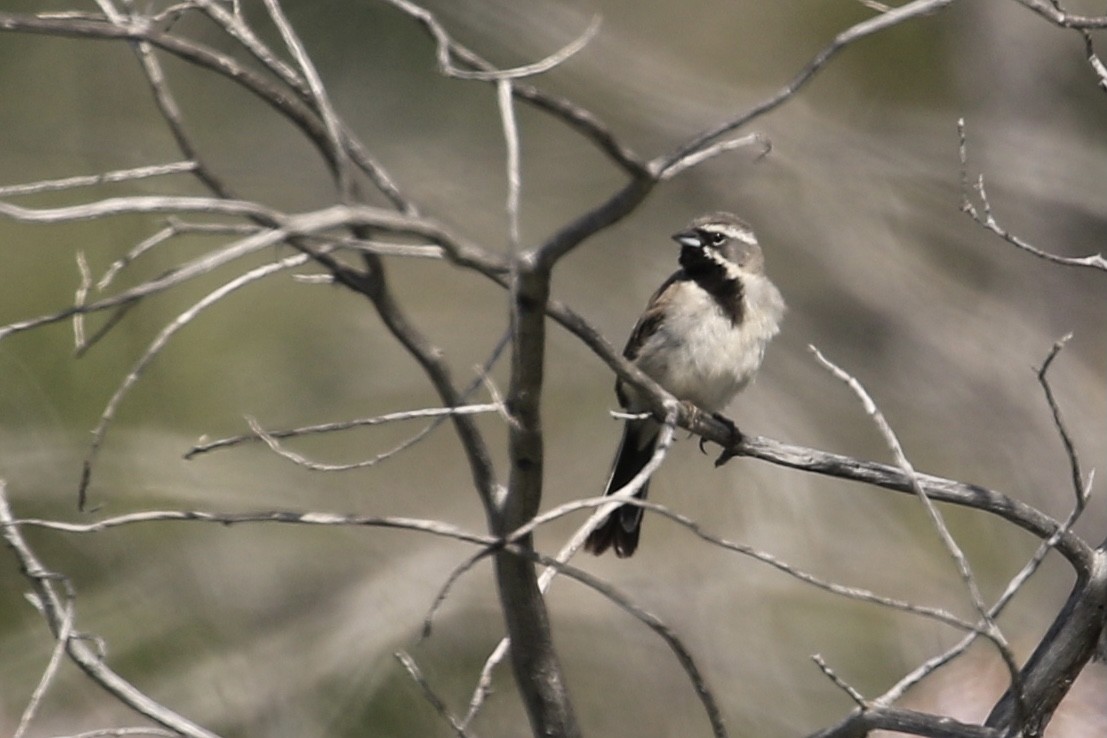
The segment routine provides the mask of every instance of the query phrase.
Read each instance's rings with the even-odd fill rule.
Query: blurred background
[[[790,311],[757,381],[730,409],[744,431],[865,458],[892,460],[852,393],[815,364],[812,344],[866,385],[920,471],[987,485],[1063,519],[1074,502],[1068,463],[1034,372],[1058,338],[1075,334],[1049,375],[1087,472],[1107,459],[1105,275],[1049,264],[1005,244],[961,214],[957,119],[966,119],[971,176],[983,172],[998,220],[1044,250],[1074,256],[1104,251],[1107,106],[1075,33],[1058,30],[1015,2],[963,3],[849,47],[794,100],[749,127],[773,141],[767,158],[750,149],[719,157],[659,187],[637,213],[582,246],[560,265],[553,290],[620,346],[651,292],[676,266],[671,234],[702,211],[733,209],[754,224]],[[368,529],[153,524],[82,536],[25,531],[48,567],[69,577],[78,595],[78,629],[104,638],[111,665],[155,698],[224,736],[451,736],[392,654],[409,649],[450,709],[463,715],[481,664],[503,632],[488,564],[479,565],[456,585],[424,641],[420,624],[441,584],[471,547],[413,533]],[[182,460],[196,439],[246,432],[246,415],[273,429],[437,405],[433,390],[362,299],[283,274],[230,297],[181,332],[123,404],[102,451],[89,496],[100,516],[145,509],[310,510],[437,518],[480,532],[485,519],[448,424],[411,450],[364,472],[312,474],[257,446]],[[563,47],[599,15],[603,25],[587,49],[535,82],[596,112],[641,156],[654,156],[771,95],[839,32],[874,13],[853,0],[702,1],[646,4],[632,0],[428,2],[455,37],[503,67],[529,63]],[[654,517],[633,560],[578,559],[674,627],[698,659],[734,735],[797,736],[834,723],[854,706],[809,660],[817,652],[844,679],[870,698],[961,635],[927,621],[829,595]],[[284,2],[343,117],[422,210],[493,251],[506,248],[504,152],[492,87],[439,77],[432,45],[415,23],[381,1]],[[970,616],[971,602],[917,499],[738,459],[719,469],[683,440],[654,479],[651,496],[726,538],[762,549],[818,576]],[[0,186],[179,160],[130,48],[119,43],[0,33]],[[0,343],[0,470],[17,515],[90,520],[76,511],[76,488],[90,432],[116,386],[165,322],[241,270],[243,262],[144,304],[79,360],[68,323],[15,335]],[[709,733],[698,700],[668,648],[637,621],[579,584],[556,582],[549,597],[557,642],[585,733],[608,736],[683,736]],[[241,196],[293,212],[334,202],[326,170],[293,128],[227,81],[162,54],[171,87],[205,159]],[[570,334],[551,328],[545,399],[547,507],[601,492],[618,438],[612,373]],[[0,221],[0,325],[71,305],[82,252],[96,275],[165,221],[130,217],[51,228]],[[395,291],[412,317],[446,353],[460,383],[472,379],[506,327],[505,295],[484,279],[432,260],[391,260]],[[523,242],[533,244],[619,187],[622,177],[592,146],[547,117],[521,105]],[[0,556],[0,732],[12,732],[54,645],[12,557]],[[906,704],[979,721],[1005,687],[995,650],[980,646],[909,694]],[[989,598],[995,598],[1037,545],[1031,537],[982,513],[942,508]],[[47,736],[141,722],[66,665],[44,701],[30,735]],[[1072,572],[1053,555],[999,620],[1020,659],[1029,654],[1071,589]],[[420,429],[406,423],[296,443],[296,451],[336,464],[372,457]],[[1087,668],[1051,736],[1104,735],[1104,667]],[[528,731],[508,669],[501,666],[474,734],[513,737]],[[204,194],[182,177],[12,200],[41,207],[128,193]],[[200,236],[178,239],[139,260],[119,284],[132,285],[219,244]],[[235,46],[201,18],[184,18],[174,29],[228,52]],[[1077,531],[1097,544],[1107,532],[1100,487]],[[552,553],[584,518],[582,514],[540,529],[536,543]],[[504,471],[502,421],[486,416],[480,421]],[[66,3],[5,0],[8,11],[68,10]],[[243,3],[268,40],[280,45],[259,4]],[[506,361],[491,376],[503,386]]]

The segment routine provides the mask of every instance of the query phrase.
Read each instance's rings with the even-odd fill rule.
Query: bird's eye
[[[708,245],[714,247],[718,247],[726,240],[726,236],[719,232],[704,232],[703,234],[704,242]]]

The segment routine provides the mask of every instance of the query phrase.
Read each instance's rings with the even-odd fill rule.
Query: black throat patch
[[[737,327],[744,319],[743,297],[744,289],[741,280],[727,274],[726,267],[706,254],[704,248],[684,245],[681,250],[679,261],[686,275],[709,294],[723,314]]]

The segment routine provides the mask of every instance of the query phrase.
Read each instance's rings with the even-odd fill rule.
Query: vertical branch
[[[506,205],[508,221],[509,244],[514,254],[518,251],[520,243],[519,208],[521,184],[518,135],[512,95],[513,84],[511,80],[505,77],[497,81],[497,96],[505,138],[507,166],[508,195]]]
[[[537,514],[541,500],[544,463],[540,405],[544,366],[545,336],[545,308],[549,294],[549,272],[535,267],[526,253],[517,257],[512,289],[513,350],[507,409],[513,421],[509,427],[509,454],[511,466],[508,491],[501,503],[494,521],[496,536],[505,537]],[[549,619],[532,560],[503,551],[496,555],[496,576],[511,648],[513,671],[524,700],[535,736],[555,736],[573,738],[580,733],[552,641]],[[517,542],[526,551],[533,551],[533,537],[529,534]]]

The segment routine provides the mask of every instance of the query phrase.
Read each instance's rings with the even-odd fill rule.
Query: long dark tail
[[[652,420],[635,420],[626,422],[622,440],[605,493],[609,495],[623,488],[644,468],[654,454],[660,432],[660,425]],[[643,509],[633,505],[623,505],[613,511],[602,524],[591,533],[585,543],[585,549],[596,555],[604,553],[608,548],[613,547],[617,556],[623,558],[631,556],[638,546]],[[646,499],[649,483],[648,479],[636,493],[635,498]]]

